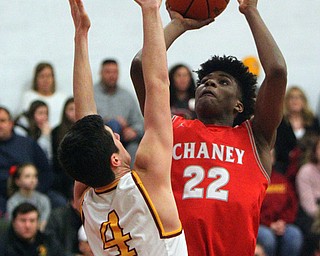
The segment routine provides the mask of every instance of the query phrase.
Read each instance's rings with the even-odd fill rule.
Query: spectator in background
[[[295,176],[301,164],[303,157],[303,153],[305,150],[305,142],[309,136],[320,133],[320,129],[318,120],[313,113],[309,106],[308,100],[305,94],[301,88],[297,86],[291,86],[286,93],[284,107],[284,117],[277,131],[277,136],[275,146],[277,154],[276,156],[277,164],[276,162],[277,170],[287,175],[294,186]]]
[[[78,235],[79,245],[79,249],[82,255],[85,256],[94,256],[89,244],[88,241],[83,225],[79,228]]]
[[[73,96],[65,102],[64,106],[61,120],[58,126],[53,129],[51,133],[52,146],[53,160],[53,167],[54,177],[53,188],[61,194],[68,200],[71,199],[67,197],[71,194],[68,192],[73,185],[73,181],[70,176],[66,174],[66,173],[62,168],[58,159],[58,148],[60,143],[62,139],[66,133],[75,122],[75,106]]]
[[[308,162],[301,167],[297,175],[297,188],[301,206],[306,212],[310,216],[314,218],[316,215],[318,209],[317,202],[320,198],[320,137],[318,137],[314,144],[311,148],[311,153],[308,158]]]
[[[265,250],[269,256],[276,256],[274,255],[283,256],[299,256],[300,254],[303,243],[303,235],[298,226],[294,225],[298,208],[298,203],[295,194],[291,185],[287,180],[286,177],[273,168],[271,175],[270,183],[266,192],[266,196],[262,204],[260,219],[260,224],[258,232],[258,241],[264,246]],[[271,153],[272,154],[273,164],[275,163],[275,154],[273,149]]]
[[[15,207],[24,202],[29,202],[36,206],[40,214],[39,229],[43,231],[47,223],[51,209],[50,201],[48,196],[35,190],[38,184],[38,172],[35,166],[29,163],[25,163],[16,167],[12,169],[11,177],[9,179],[9,198],[7,202],[7,212],[9,219],[11,219],[13,210]]]
[[[9,171],[12,166],[14,166],[25,163],[33,163],[36,167],[39,173],[39,183],[37,190],[43,193],[47,193],[51,187],[52,181],[52,171],[47,158],[40,146],[31,138],[17,135],[13,132],[13,128],[14,124],[10,113],[7,108],[0,106],[0,212],[4,212],[6,208],[7,192],[7,181],[9,177]]]
[[[42,62],[36,66],[33,80],[32,89],[25,92],[22,98],[22,103],[18,112],[19,113],[27,111],[31,103],[36,100],[41,100],[48,104],[50,114],[49,121],[51,127],[55,127],[59,122],[62,111],[63,105],[67,98],[65,94],[57,90],[56,85],[55,76],[53,67],[50,63]]]
[[[138,104],[134,97],[129,92],[118,85],[119,70],[117,61],[113,59],[107,59],[102,62],[100,74],[101,76],[100,82],[94,86],[95,101],[97,106],[97,111],[99,115],[101,115],[105,123],[120,135],[121,141],[129,153],[133,162],[134,162],[136,150],[144,132],[143,127],[143,118],[139,109]]]
[[[8,230],[5,234],[0,240],[0,249],[1,255],[6,256],[54,256],[63,255],[60,249],[57,245],[53,243],[51,237],[45,235],[38,229],[38,225],[39,213],[37,209],[33,204],[27,203],[22,203],[16,207],[13,211],[11,224]]]
[[[27,112],[25,112],[16,118],[15,123],[14,131],[18,134],[24,136],[29,136],[35,140],[43,150],[45,152],[48,159],[51,163],[52,157],[52,151],[51,138],[50,136],[51,132],[51,128],[48,121],[49,114],[47,105],[44,101],[36,100],[32,102]]]
[[[69,202],[66,206],[57,208],[52,211],[47,224],[45,231],[46,234],[51,237],[63,252],[63,255],[68,256],[81,254],[79,248],[78,231],[82,224],[81,218],[79,212],[75,208],[72,193],[73,195],[73,189],[68,191],[70,195],[69,198],[71,198]]]
[[[317,203],[320,199],[320,137],[317,138],[311,147],[311,151],[307,158],[308,160],[306,164],[302,165],[297,174],[296,181],[298,196],[299,196],[300,208],[299,214],[297,219],[297,223],[301,228],[305,235],[305,251],[309,251],[310,253],[315,249],[316,245],[314,240],[314,236],[311,231],[311,227],[317,215],[318,211],[318,207]]]
[[[169,70],[170,90],[170,102],[171,112],[173,115],[177,115],[182,116],[187,119],[194,119],[196,116],[194,110],[195,86],[195,82],[193,78],[190,69],[186,65],[182,64],[178,64],[174,66]]]

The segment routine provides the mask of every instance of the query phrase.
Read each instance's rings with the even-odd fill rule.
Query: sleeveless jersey
[[[206,125],[198,120],[186,120],[181,117],[173,116],[174,141],[172,171],[172,185],[182,225],[185,232],[189,255],[194,256],[243,256],[254,255],[256,240],[260,217],[260,210],[270,178],[259,160],[251,128],[251,123],[247,121],[236,127]]]
[[[143,256],[157,255],[172,256],[183,256],[187,255],[187,250],[184,233],[181,228],[174,232],[166,233],[158,215],[141,181],[136,173],[133,171],[126,174],[117,182],[111,184],[102,190],[90,188],[85,192],[82,205],[82,217],[89,244],[95,256],[106,255],[113,255],[132,256],[136,255]]]

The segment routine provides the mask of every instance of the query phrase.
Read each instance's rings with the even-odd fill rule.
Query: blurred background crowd
[[[36,214],[36,223],[33,235],[42,237],[38,242],[48,249],[63,248],[57,255],[88,255],[82,241],[86,240],[82,229],[80,216],[73,206],[73,181],[60,166],[58,159],[58,147],[65,134],[75,121],[75,110],[73,98],[59,91],[55,79],[54,66],[48,62],[42,62],[35,65],[33,82],[25,93],[19,108],[21,112],[14,116],[6,106],[0,105],[0,225],[1,233],[7,239],[1,239],[0,244],[10,244],[25,250],[24,245],[17,242],[14,238],[20,237],[23,227],[19,226],[19,216]],[[290,255],[313,256],[319,253],[320,223],[320,126],[318,117],[319,113],[314,113],[309,105],[308,98],[300,85],[289,85],[285,96],[284,117],[278,129],[274,150],[270,152],[273,156],[273,170],[270,183],[261,211],[261,223],[258,234],[258,243],[264,250],[265,255]],[[120,134],[122,141],[134,159],[136,149],[143,134],[143,119],[134,96],[118,83],[119,65],[115,59],[106,59],[101,62],[99,80],[94,87],[98,111],[108,125]],[[183,63],[177,63],[170,68],[169,72],[171,96],[170,101],[172,114],[183,116],[188,119],[196,118],[194,110],[194,96],[196,82],[189,66]],[[243,59],[244,63],[258,76],[259,72],[259,63]]]

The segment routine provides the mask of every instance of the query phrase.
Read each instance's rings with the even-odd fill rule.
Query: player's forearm
[[[180,20],[176,19],[174,19],[169,22],[164,29],[164,33],[165,39],[166,49],[168,50],[175,40],[185,32],[188,30],[183,26],[183,25]]]
[[[146,94],[145,89],[145,81],[142,66],[142,50],[140,50],[135,56],[132,61],[131,65],[130,74],[137,96],[139,103],[141,111],[144,115],[145,98]],[[152,40],[157,40],[157,42],[163,42],[162,35],[163,28],[162,27],[162,23],[160,23],[161,27],[161,32],[157,33],[154,31],[160,31],[159,28],[159,23],[153,30],[151,29],[147,29],[150,30],[145,32],[147,32],[144,36],[149,38],[148,34],[149,32],[153,33],[156,37]],[[167,50],[175,39],[175,37],[170,31],[173,29],[171,24],[168,32],[165,32],[165,47]],[[154,57],[158,58],[158,55],[154,53],[159,51],[154,49],[149,49],[148,51],[153,52]],[[157,59],[155,63],[156,64],[155,68],[157,72],[158,71],[156,66],[160,64]],[[145,20],[144,23],[145,24],[149,23]],[[158,36],[161,36],[161,40],[159,40]],[[159,46],[153,45],[153,48],[157,47]],[[162,73],[166,70],[161,70]],[[146,63],[145,67],[148,65]]]
[[[79,119],[87,115],[96,113],[96,107],[94,99],[93,86],[90,64],[89,65],[88,42],[87,34],[76,34],[75,39],[75,48],[73,78],[73,90],[76,109],[76,118]]]
[[[163,29],[158,6],[151,8],[142,8],[143,16],[143,20],[144,42],[142,52],[142,67],[144,75],[146,86],[155,86],[158,82],[161,83],[167,82],[168,77],[167,66],[166,49],[164,41]]]

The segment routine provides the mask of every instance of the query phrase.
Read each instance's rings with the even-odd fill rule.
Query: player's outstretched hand
[[[203,20],[197,20],[188,18],[184,18],[181,14],[177,12],[172,10],[168,4],[166,4],[166,7],[168,12],[171,19],[172,20],[176,20],[184,27],[185,31],[189,30],[193,30],[201,28],[213,22],[214,20],[214,18],[210,18]]]
[[[239,6],[239,11],[244,14],[246,14],[247,10],[251,8],[257,8],[257,4],[258,0],[238,0]]]
[[[83,32],[85,33],[89,30],[91,23],[89,18],[84,7],[82,0],[69,0],[70,7],[73,20],[76,32],[79,33]]]
[[[160,7],[162,2],[162,0],[135,0],[135,2],[139,4],[142,8],[153,7],[155,6]]]

